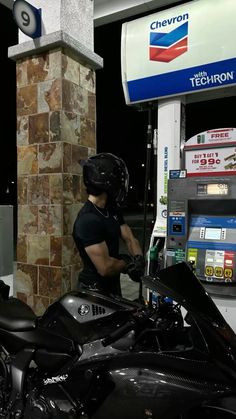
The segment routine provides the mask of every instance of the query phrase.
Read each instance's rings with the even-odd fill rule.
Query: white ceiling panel
[[[94,0],[94,25],[98,26],[115,21],[150,11],[150,12],[154,9],[163,7],[173,5],[178,1],[176,0]],[[0,3],[11,9],[15,0],[0,0]],[[33,1],[28,0],[28,2],[33,4]]]
[[[132,16],[150,11],[150,12],[154,9],[170,6],[175,4],[178,0],[94,0],[94,23],[95,27]]]

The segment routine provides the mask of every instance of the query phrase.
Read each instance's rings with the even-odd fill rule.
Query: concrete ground
[[[134,299],[138,298],[139,294],[139,283],[137,283],[131,280],[128,275],[122,274],[121,275],[121,282],[122,296],[130,300],[134,300]]]
[[[131,280],[128,276],[128,275],[121,274],[121,281],[122,297],[127,298],[127,299],[132,301],[139,298],[139,284]],[[145,301],[147,300],[147,290],[145,286],[143,284],[142,287],[142,295]]]

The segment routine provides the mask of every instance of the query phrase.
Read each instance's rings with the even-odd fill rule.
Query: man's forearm
[[[111,277],[120,274],[126,265],[126,263],[124,260],[120,260],[112,257],[109,257],[103,265],[99,268],[98,272],[101,276],[106,277]]]
[[[127,240],[126,242],[127,248],[129,252],[132,256],[138,255],[142,255],[143,254],[142,251],[139,241],[134,237],[132,240]]]

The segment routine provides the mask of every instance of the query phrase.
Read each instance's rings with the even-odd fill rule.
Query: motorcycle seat
[[[27,304],[20,300],[12,297],[8,299],[0,301],[0,328],[5,329],[11,331],[22,331],[31,330],[36,328],[37,317],[31,308]]]

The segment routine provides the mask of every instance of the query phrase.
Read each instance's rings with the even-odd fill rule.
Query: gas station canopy
[[[154,9],[164,7],[170,6],[176,4],[176,1],[172,0],[94,0],[94,22],[95,26],[99,26],[115,21],[139,14],[154,10]],[[0,3],[7,7],[11,9],[13,6],[14,0],[0,0]]]
[[[94,0],[94,22],[95,26],[99,26],[115,21],[139,14],[151,11],[158,8],[167,7],[174,5],[178,2],[174,0],[115,0]]]

